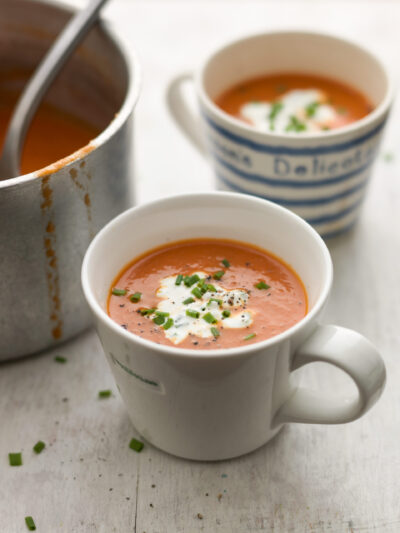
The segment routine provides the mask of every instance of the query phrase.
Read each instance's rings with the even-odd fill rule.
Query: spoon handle
[[[44,57],[22,92],[14,110],[7,132],[3,147],[3,153],[1,159],[2,178],[20,176],[20,163],[22,150],[27,132],[32,119],[43,97],[53,81],[73,52],[96,20],[99,10],[109,0],[91,0],[86,8],[77,12],[67,24]]]

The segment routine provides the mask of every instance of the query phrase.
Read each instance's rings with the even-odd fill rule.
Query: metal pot
[[[104,24],[99,24],[90,33],[59,76],[46,97],[46,101],[83,119],[103,130],[99,136],[77,152],[39,171],[0,182],[0,360],[15,358],[43,350],[67,339],[89,326],[90,318],[80,287],[80,269],[83,256],[92,238],[102,226],[131,204],[132,115],[138,95],[140,71],[136,60],[130,61],[121,45]],[[0,77],[16,89],[25,82],[17,76],[6,77],[16,69],[32,71],[72,13],[71,9],[31,0],[2,0],[0,8]]]

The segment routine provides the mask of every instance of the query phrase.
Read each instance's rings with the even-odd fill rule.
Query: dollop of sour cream
[[[157,308],[161,312],[168,313],[168,317],[173,320],[173,325],[164,330],[166,337],[175,344],[179,344],[190,335],[205,338],[215,336],[211,329],[216,327],[231,328],[246,328],[252,324],[254,311],[246,309],[249,296],[248,292],[243,289],[226,290],[206,273],[202,272],[195,272],[191,275],[198,275],[200,279],[204,279],[206,284],[211,284],[215,290],[205,292],[200,299],[191,294],[195,285],[188,287],[183,283],[176,285],[176,276],[168,277],[161,280],[157,295],[161,300]],[[213,316],[217,322],[211,323],[207,322],[203,317],[209,313]],[[198,314],[198,318],[186,315],[188,310]],[[222,314],[224,310],[228,310],[232,313],[227,317]],[[195,300],[188,304],[182,303],[189,298]]]
[[[243,118],[250,122],[253,126],[261,131],[268,132],[273,131],[279,133],[299,133],[312,132],[330,129],[330,125],[335,119],[337,113],[333,106],[328,103],[328,97],[323,91],[316,89],[298,89],[288,91],[278,100],[271,102],[254,101],[245,103],[240,109],[240,113]]]

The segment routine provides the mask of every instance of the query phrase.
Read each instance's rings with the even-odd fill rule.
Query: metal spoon
[[[20,175],[20,163],[22,150],[27,132],[32,119],[44,95],[59,72],[94,23],[101,8],[108,0],[91,0],[85,9],[81,10],[71,19],[48,51],[21,94],[12,115],[7,131],[0,160],[0,180],[7,179]]]

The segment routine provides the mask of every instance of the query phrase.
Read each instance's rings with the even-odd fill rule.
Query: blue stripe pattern
[[[217,172],[217,177],[231,189],[244,194],[252,194],[257,196],[274,202],[284,206],[288,206],[307,207],[319,205],[325,205],[350,195],[366,187],[367,181],[364,181],[351,188],[344,191],[328,197],[307,199],[292,199],[282,198],[264,195],[263,194],[246,189],[233,183],[220,173]]]
[[[353,228],[357,220],[355,219],[348,224],[339,229],[328,232],[324,232],[320,234],[322,238],[326,240],[329,239],[334,238],[346,233],[348,231]]]
[[[235,167],[223,159],[214,152],[213,153],[214,159],[231,172],[246,180],[277,187],[304,188],[311,188],[325,186],[346,181],[368,169],[372,165],[373,161],[371,161],[351,172],[323,180],[307,181],[289,180],[285,180],[281,178],[273,178],[267,177],[257,174],[246,172]]]
[[[310,218],[308,217],[306,218],[307,222],[313,225],[317,225],[326,223],[336,221],[355,211],[361,204],[364,198],[360,198],[354,203],[348,207],[342,210],[335,213],[335,214],[320,216],[321,217]]]
[[[349,214],[355,212],[359,208],[363,201],[362,197],[355,202],[351,205],[342,210],[335,213],[334,214],[324,215],[317,217],[303,217],[308,223],[314,226],[318,226],[319,225],[337,221],[345,217]],[[321,233],[322,238],[329,238],[334,237],[348,230],[355,222],[355,220],[343,228],[338,229],[331,232]],[[232,187],[230,183],[226,180],[224,180],[222,176],[218,176],[227,186],[239,192],[236,187]],[[276,201],[268,197],[259,195],[255,195],[268,200],[274,202]]]
[[[259,143],[235,134],[216,124],[203,110],[202,114],[206,122],[216,131],[221,135],[230,140],[255,151],[276,155],[293,155],[297,156],[329,154],[336,153],[356,147],[379,133],[385,125],[386,118],[373,129],[364,135],[350,141],[327,146],[322,146],[297,148],[281,146],[271,146]]]

